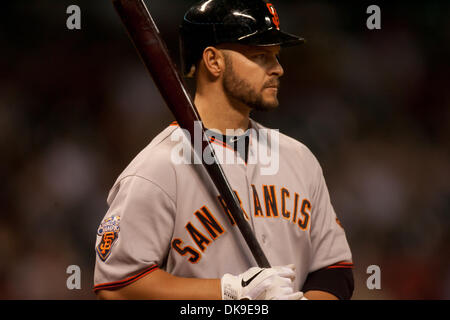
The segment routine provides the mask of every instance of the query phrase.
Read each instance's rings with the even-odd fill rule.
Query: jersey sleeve
[[[164,190],[150,180],[135,175],[123,178],[114,187],[108,200],[110,207],[98,229],[95,249],[96,255],[96,261],[94,275],[94,291],[105,289],[111,289],[125,286],[145,276],[165,263],[168,253],[174,226],[174,218],[176,209],[174,201]]]
[[[329,194],[321,167],[316,159],[316,177],[313,192],[312,190],[313,204],[311,211],[311,229],[312,259],[309,272],[313,272],[323,268],[333,266],[343,262],[346,264],[341,267],[352,267],[352,254],[346,238],[345,232],[337,216],[331,203]]]
[[[309,271],[303,286],[302,291],[316,290],[329,292],[340,299],[350,299],[352,295],[354,287],[352,255],[346,237],[345,232],[331,204],[330,198],[321,167],[316,159],[316,172],[314,188],[312,192],[313,198],[313,206],[311,214],[311,229],[312,259]]]

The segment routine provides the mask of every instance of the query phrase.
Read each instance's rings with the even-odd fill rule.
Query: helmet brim
[[[250,45],[263,46],[270,46],[279,45],[282,47],[289,47],[299,45],[304,43],[305,39],[289,33],[283,32],[277,29],[271,29],[249,35],[238,39],[238,43]]]

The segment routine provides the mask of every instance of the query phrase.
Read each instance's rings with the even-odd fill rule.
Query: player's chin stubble
[[[240,102],[246,105],[253,110],[264,111],[272,110],[278,107],[279,103],[276,94],[273,100],[270,101],[264,100],[262,92],[257,92],[251,85],[251,84],[244,79],[237,76],[233,69],[231,61],[226,55],[225,58],[226,67],[223,78],[223,87],[224,91],[227,96]],[[278,85],[278,78],[265,84],[263,90],[267,87],[275,84]]]

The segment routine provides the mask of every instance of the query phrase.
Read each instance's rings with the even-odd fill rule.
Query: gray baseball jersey
[[[117,179],[108,196],[109,208],[97,231],[94,290],[108,289],[124,286],[145,276],[159,268],[179,277],[221,278],[224,273],[240,274],[256,264],[224,202],[201,164],[177,163],[173,159],[174,152],[181,142],[172,138],[182,131],[175,123],[163,130],[143,151],[142,150]],[[350,266],[352,258],[345,234],[333,209],[320,165],[310,150],[301,143],[277,131],[277,168],[268,174],[262,174],[267,167],[259,157],[266,141],[259,133],[263,130],[270,133],[269,140],[275,130],[269,130],[252,120],[247,163],[243,161],[232,164],[222,164],[223,169],[240,202],[245,217],[272,266],[295,263],[296,271],[295,287],[300,289],[309,273],[326,267],[335,268]],[[236,152],[225,143],[212,139],[216,153],[236,158]]]

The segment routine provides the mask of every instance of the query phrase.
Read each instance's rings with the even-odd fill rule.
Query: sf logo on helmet
[[[272,21],[275,25],[278,30],[280,29],[279,27],[280,23],[279,18],[277,12],[275,8],[272,3],[266,3],[267,7],[272,16]]]

